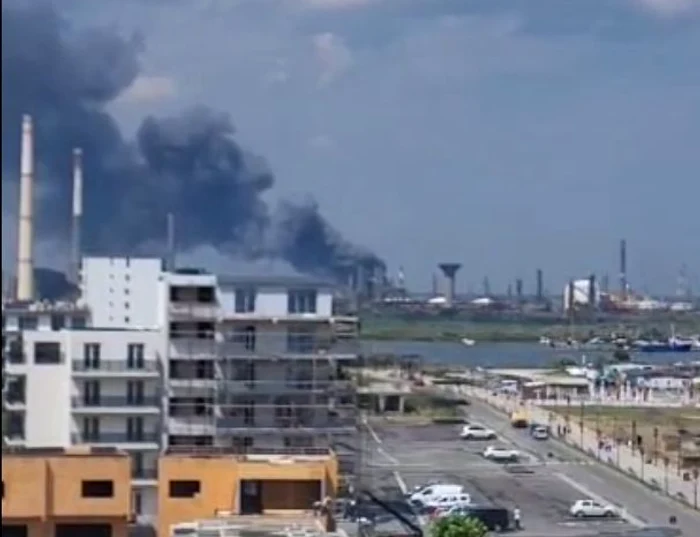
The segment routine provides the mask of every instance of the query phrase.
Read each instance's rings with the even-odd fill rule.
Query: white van
[[[464,486],[453,484],[436,484],[434,485],[427,486],[420,490],[413,493],[409,498],[411,503],[420,506],[426,506],[437,499],[445,496],[462,494],[464,491]]]
[[[471,496],[463,492],[458,494],[452,494],[441,496],[430,501],[425,504],[426,507],[436,510],[445,510],[455,506],[464,507],[471,505]]]

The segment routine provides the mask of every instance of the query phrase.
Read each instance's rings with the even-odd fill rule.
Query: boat
[[[687,352],[691,351],[693,345],[693,341],[675,337],[670,337],[667,341],[651,340],[639,340],[635,341],[633,347],[642,352],[648,353],[669,352]]]
[[[700,352],[700,335],[696,336],[691,337],[691,350],[696,352]]]
[[[463,345],[468,346],[470,347],[475,345],[475,340],[467,338],[462,338],[461,341]]]

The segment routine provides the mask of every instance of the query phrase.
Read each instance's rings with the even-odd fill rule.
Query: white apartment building
[[[129,327],[154,329],[165,325],[165,310],[162,306],[164,302],[162,281],[164,265],[161,259],[156,258],[104,257],[84,257],[81,263],[81,298],[91,311],[92,326],[103,328],[125,328]]]
[[[11,446],[36,447],[66,447],[76,443],[94,446],[115,446],[129,452],[132,458],[134,508],[137,514],[154,515],[157,507],[156,484],[157,459],[162,443],[163,376],[162,367],[164,350],[162,332],[154,330],[96,329],[83,326],[82,319],[88,318],[86,309],[44,305],[40,308],[26,304],[6,304],[3,310],[4,337],[3,370],[4,442]],[[56,315],[65,315],[65,324],[55,322]],[[19,330],[20,325],[31,329]]]
[[[84,258],[81,273],[82,305],[3,304],[3,334],[12,340],[4,346],[5,408],[8,412],[5,433],[8,443],[33,447],[57,447],[76,443],[117,446],[133,453],[135,505],[145,515],[155,514],[155,474],[160,450],[289,451],[335,448],[348,475],[357,467],[357,409],[355,391],[343,368],[358,359],[358,318],[333,315],[333,289],[324,283],[301,278],[229,278],[189,269],[164,274],[160,259]]]

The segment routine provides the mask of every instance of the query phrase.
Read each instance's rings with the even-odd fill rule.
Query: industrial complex
[[[672,514],[674,528],[697,527],[697,473],[693,506],[690,479],[666,476],[666,496],[655,495],[580,452],[585,446],[583,420],[578,446],[565,433],[558,443],[542,443],[525,431],[513,431],[504,411],[522,403],[545,416],[545,401],[587,397],[588,379],[554,383],[553,376],[523,378],[501,371],[497,385],[442,386],[424,374],[420,388],[450,395],[463,412],[472,397],[468,421],[423,423],[410,427],[383,418],[370,423],[358,400],[377,396],[377,413],[403,412],[413,386],[405,389],[406,379],[387,378],[390,389],[377,395],[367,385],[359,388],[360,317],[339,306],[335,285],[304,277],[231,276],[175,266],[172,257],[83,256],[80,241],[83,178],[81,150],[73,151],[73,242],[70,277],[78,292],[62,301],[43,301],[36,290],[33,239],[34,158],[32,118],[25,116],[22,127],[20,214],[16,286],[2,304],[3,409],[2,528],[4,537],[215,537],[279,535],[419,535],[429,524],[427,506],[408,501],[411,489],[426,491],[437,478],[494,516],[505,516],[494,528],[524,530],[522,536],[646,535],[634,532],[664,526],[667,512]],[[581,281],[572,280],[563,292],[564,309],[600,307],[608,300],[625,308],[633,300],[624,277],[620,294],[602,290],[593,276]],[[449,311],[466,306],[457,296],[455,283],[460,263],[440,263],[447,284],[443,294],[428,301],[427,306]],[[571,510],[583,497],[616,503],[602,521],[581,520]],[[462,423],[487,432],[485,438],[500,445],[481,446],[458,433]],[[358,510],[358,498],[367,496],[382,515],[336,510],[342,502]],[[490,452],[508,453],[522,463],[508,467],[491,458]],[[544,303],[543,272],[537,271],[538,300]],[[674,486],[683,492],[682,505],[667,497]],[[490,296],[466,307],[492,307]],[[518,386],[518,402],[502,386]],[[518,280],[515,293],[521,298],[524,284]],[[521,527],[520,508],[524,509],[525,528]],[[684,404],[695,405],[694,393]]]

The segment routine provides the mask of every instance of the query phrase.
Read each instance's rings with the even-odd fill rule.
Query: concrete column
[[[406,397],[402,395],[400,395],[399,398],[399,410],[400,414],[403,414],[405,411],[405,405]]]

